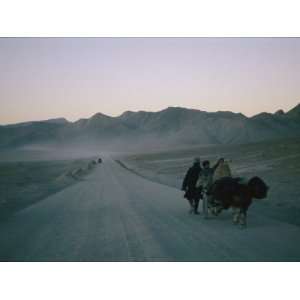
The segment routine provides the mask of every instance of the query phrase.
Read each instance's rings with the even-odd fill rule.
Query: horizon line
[[[260,114],[265,113],[270,114],[274,114],[278,111],[282,110],[285,114],[289,112],[300,105],[300,102],[294,106],[290,109],[286,111],[285,111],[281,108],[279,108],[274,112],[263,111],[249,116],[241,112],[236,112],[228,110],[208,111],[199,109],[199,108],[190,107],[176,106],[168,106],[162,109],[156,110],[146,111],[148,110],[126,110],[121,113],[122,114],[115,115],[111,115],[105,114],[99,111],[93,114],[89,117],[85,117],[77,119],[71,121],[65,117],[61,116],[55,117],[49,117],[51,118],[40,120],[42,119],[34,120],[26,120],[18,122],[2,124],[0,124],[0,126],[6,126],[35,122],[42,122],[49,121],[57,119],[63,119],[67,121],[69,123],[75,123],[79,121],[80,120],[89,119],[98,114],[101,114],[107,117],[113,118],[117,118],[128,112],[137,113],[141,112],[156,113],[161,112],[170,108],[178,108],[183,109],[192,110],[209,113],[228,112],[235,114],[240,114],[246,117],[247,118],[252,118]]]

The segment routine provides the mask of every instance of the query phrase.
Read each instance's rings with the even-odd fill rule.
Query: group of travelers
[[[204,217],[208,216],[209,207],[212,201],[210,190],[214,182],[219,179],[227,177],[231,177],[231,171],[228,162],[225,162],[224,158],[220,158],[215,165],[211,167],[210,163],[207,159],[201,163],[200,158],[195,158],[193,165],[188,171],[184,178],[182,186],[182,190],[185,191],[184,197],[188,200],[190,207],[190,213],[199,214],[199,205],[201,198],[203,203],[203,211]]]
[[[199,214],[198,208],[200,200],[202,200],[203,206],[202,211],[205,219],[208,217],[208,213],[217,216],[224,210],[231,208],[233,216],[233,223],[241,225],[244,228],[247,224],[247,212],[252,203],[253,199],[263,200],[268,196],[269,186],[259,177],[255,176],[249,179],[238,177],[233,177],[228,162],[221,157],[212,168],[209,161],[205,160],[202,164],[199,158],[195,158],[193,165],[188,171],[184,178],[182,188],[185,192],[184,196],[188,201],[190,208],[190,213]]]

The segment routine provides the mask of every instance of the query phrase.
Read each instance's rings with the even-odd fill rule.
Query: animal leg
[[[222,212],[223,208],[221,205],[219,205],[215,207],[215,215],[217,216]]]

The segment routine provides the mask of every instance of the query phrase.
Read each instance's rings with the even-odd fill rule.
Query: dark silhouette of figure
[[[202,169],[200,165],[200,160],[199,158],[195,158],[193,166],[189,169],[185,176],[182,187],[182,190],[186,192],[185,193],[184,197],[188,200],[191,207],[190,212],[191,213],[199,214],[198,210],[199,202],[201,198],[201,192],[202,192],[201,188],[196,188],[196,184],[198,180]]]

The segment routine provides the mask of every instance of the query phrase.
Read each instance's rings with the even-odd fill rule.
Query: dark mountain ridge
[[[34,122],[28,122],[4,126],[0,126],[0,148],[19,147],[37,144],[58,145],[98,145],[105,148],[120,150],[120,147],[145,147],[158,145],[162,146],[189,145],[197,144],[201,145],[214,144],[239,144],[279,138],[300,136],[300,103],[297,106],[286,113],[280,110],[273,114],[264,112],[249,118],[240,113],[234,113],[229,111],[207,112],[200,110],[177,107],[172,107],[156,112],[137,111],[139,112],[126,111],[118,117],[113,117],[98,113],[87,119],[81,119],[75,122],[69,122],[63,118]]]

